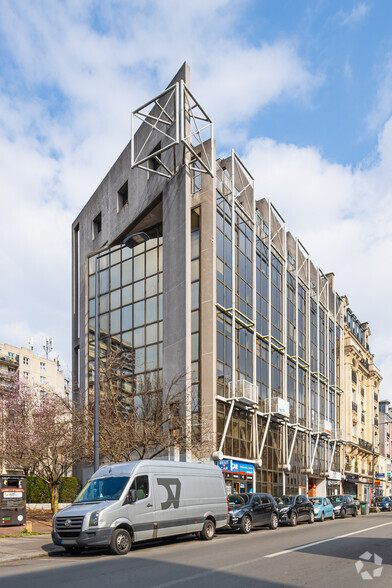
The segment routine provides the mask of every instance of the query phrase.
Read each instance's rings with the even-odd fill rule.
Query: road
[[[212,542],[203,542],[190,537],[142,546],[135,546],[127,556],[112,556],[102,552],[87,552],[77,556],[60,555],[0,566],[0,586],[39,588],[81,586],[99,588],[111,588],[135,586],[142,588],[164,588],[188,586],[210,586],[214,588],[301,587],[309,586],[316,587],[356,588],[369,585],[376,588],[392,586],[392,513],[380,513],[368,516],[327,521],[311,525],[304,523],[294,528],[279,527],[276,531],[265,529],[256,530],[245,536],[228,532],[217,535]],[[374,564],[374,553],[382,559],[382,566]]]

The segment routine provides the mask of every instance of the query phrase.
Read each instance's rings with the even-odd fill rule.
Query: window
[[[40,368],[41,370],[45,370],[46,369],[46,365],[45,362],[40,362]]]
[[[23,364],[25,365],[29,365],[29,358],[25,357],[23,357]]]
[[[41,384],[45,384],[46,382],[46,378],[44,376],[40,376],[40,382]]]
[[[102,226],[102,215],[100,211],[99,214],[94,218],[92,226],[92,239],[95,239],[97,235],[101,232]]]
[[[202,185],[202,170],[201,172],[202,167],[200,162],[196,159],[192,159],[190,167],[192,174],[192,193],[195,194],[201,191]]]
[[[118,198],[117,209],[118,213],[127,203],[128,205],[128,182],[127,180],[123,186],[122,186],[118,192]]]
[[[148,169],[152,171],[157,171],[161,164],[160,163],[159,158],[162,154],[158,153],[161,149],[161,142],[159,142],[156,146],[151,152],[150,154],[151,156],[149,160],[148,158],[147,165]],[[147,179],[150,179],[150,171],[148,171],[147,174]],[[156,156],[154,155],[157,154]]]
[[[23,373],[23,378],[26,380],[30,379],[29,378],[29,373],[25,371]]]
[[[136,490],[137,500],[140,500],[148,497],[149,493],[149,487],[148,478],[147,474],[142,476],[137,476],[135,480],[133,482],[130,488]]]

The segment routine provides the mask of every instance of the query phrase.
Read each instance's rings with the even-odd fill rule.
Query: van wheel
[[[243,534],[249,534],[252,529],[252,522],[251,518],[247,515],[246,515],[241,519],[240,532]]]
[[[129,532],[125,529],[120,528],[115,530],[112,535],[110,543],[110,551],[115,555],[126,555],[130,550],[132,545],[132,541]]]
[[[209,519],[207,519],[204,523],[202,531],[200,533],[200,538],[203,540],[207,541],[212,540],[215,534],[215,525],[213,521]]]

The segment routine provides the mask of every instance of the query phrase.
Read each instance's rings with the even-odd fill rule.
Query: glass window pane
[[[158,335],[159,341],[162,341],[163,339],[163,323],[162,321],[158,323]]]
[[[148,371],[157,369],[158,365],[157,362],[157,358],[158,346],[156,345],[151,345],[147,347],[146,348],[146,370]]]
[[[191,281],[198,280],[199,278],[199,259],[198,259],[191,261]],[[222,278],[223,280],[223,275]]]
[[[145,298],[145,284],[144,280],[134,283],[134,285],[133,300],[136,301],[141,300]]]
[[[191,284],[191,310],[195,309],[199,307],[199,282],[196,282]]]
[[[145,277],[145,259],[144,255],[140,255],[134,258],[134,281],[136,281]]]
[[[146,297],[148,297],[154,295],[158,293],[158,280],[156,275],[152,277],[151,277],[146,280]]]
[[[93,299],[89,301],[89,317],[93,317],[95,314],[95,299]]]
[[[110,322],[111,334],[118,333],[121,331],[120,324],[121,312],[119,308],[118,310],[112,311],[110,314]]]
[[[144,331],[144,327],[137,329],[134,330],[134,345],[135,347],[139,347],[144,346],[145,342]]]
[[[199,231],[195,231],[191,233],[191,259],[193,259],[197,257],[199,257]]]
[[[122,285],[129,284],[132,280],[132,259],[123,262],[122,267]]]
[[[105,254],[100,258],[98,262],[99,264],[99,269],[102,270],[109,267],[109,251],[108,254],[105,255]]]
[[[146,321],[147,323],[156,322],[157,318],[157,297],[153,297],[146,300]]]
[[[163,269],[163,248],[161,245],[158,249],[158,270],[160,273]]]
[[[141,373],[145,371],[145,349],[146,348],[143,347],[135,349],[135,373]]]
[[[95,294],[95,275],[93,275],[89,277],[89,292],[88,294],[89,298],[94,298]]]
[[[107,292],[109,289],[109,270],[107,269],[105,270],[100,272],[99,276],[100,278],[100,282],[99,286],[101,294]]]
[[[114,265],[120,262],[121,260],[121,248],[119,248],[117,249],[111,253],[111,257],[110,262],[111,260],[111,265]]]
[[[95,256],[91,256],[88,261],[89,272],[90,276],[91,274],[95,274],[95,261],[96,257]]]
[[[194,332],[199,330],[199,312],[198,310],[191,312],[191,332]]]
[[[122,308],[122,330],[124,331],[128,330],[132,328],[132,305],[130,305]]]
[[[110,269],[110,287],[111,289],[115,289],[119,288],[121,284],[120,281],[120,270],[121,266],[118,264],[119,265],[112,266]]]
[[[158,275],[158,287],[159,293],[162,293],[163,289],[163,274],[161,273],[159,274]]]
[[[128,286],[127,286],[122,289],[122,304],[125,305],[130,303],[133,301],[132,292],[132,285]]]
[[[159,309],[158,320],[162,320],[163,318],[163,296],[161,293],[158,297],[158,303]]]
[[[134,327],[138,327],[144,324],[145,320],[145,302],[144,300],[134,304]]]
[[[99,319],[100,331],[106,333],[110,332],[109,331],[109,313],[108,313],[101,315]]]
[[[199,357],[199,337],[198,333],[191,335],[191,361],[197,360]]]
[[[146,257],[146,276],[150,276],[157,273],[157,252],[158,252],[157,248],[147,252]]]
[[[110,297],[110,305],[111,309],[117,308],[121,306],[121,290],[117,290],[113,292],[111,292]]]
[[[122,334],[122,339],[123,343],[130,345],[134,344],[133,343],[133,331],[127,331]]]
[[[157,324],[151,324],[146,327],[146,344],[150,344],[155,343],[158,341],[157,334],[158,336],[157,329]]]
[[[109,295],[107,294],[108,295],[100,296],[99,301],[99,312],[102,313],[107,312],[109,309]]]

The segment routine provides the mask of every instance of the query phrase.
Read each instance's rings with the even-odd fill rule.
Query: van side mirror
[[[136,502],[137,501],[137,497],[136,490],[134,489],[130,489],[125,499],[124,504],[131,504]]]

